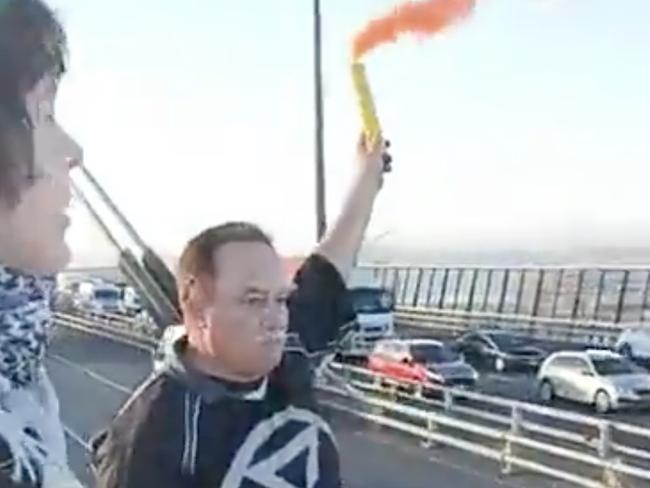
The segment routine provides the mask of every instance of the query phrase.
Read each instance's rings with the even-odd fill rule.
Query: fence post
[[[443,390],[444,400],[444,409],[446,412],[450,412],[453,408],[453,395],[452,391],[448,388],[444,388]]]
[[[423,276],[424,270],[423,268],[419,268],[417,274],[416,285],[412,301],[412,305],[414,308],[418,306],[420,290],[421,288],[421,284]]]
[[[482,306],[481,311],[485,312],[488,308],[491,288],[492,283],[493,269],[489,269],[487,273],[486,281],[485,292],[484,298]]]
[[[473,269],[469,293],[468,301],[466,307],[466,312],[471,312],[473,308],[477,283],[479,270],[477,269]]]
[[[435,433],[438,429],[436,422],[433,419],[433,414],[430,414],[427,418],[427,432],[431,434]],[[421,442],[421,446],[426,449],[432,448],[437,446],[437,444],[430,435],[429,438]]]
[[[626,295],[629,282],[629,278],[630,274],[629,270],[625,270],[622,277],[621,286],[619,293],[618,301],[617,305],[616,314],[614,321],[616,324],[620,323],[623,315],[625,300]]]
[[[603,472],[603,485],[609,488],[618,488],[622,486],[615,471],[611,469],[611,464],[606,461],[611,461],[612,449],[612,430],[611,423],[607,421],[603,421],[599,426],[598,455],[604,462],[606,460]]]
[[[513,456],[514,452],[512,437],[520,435],[522,430],[523,414],[520,406],[514,405],[511,412],[511,423],[510,430],[507,434],[504,450],[502,454],[502,474],[507,475],[511,475],[513,472],[513,467],[510,458]]]
[[[436,272],[437,272],[436,268],[431,268],[428,284],[426,303],[426,308],[429,308],[431,306],[431,302],[433,294],[435,281]]]

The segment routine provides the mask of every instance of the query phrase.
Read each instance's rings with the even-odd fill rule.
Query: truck
[[[355,315],[355,322],[353,330],[343,342],[341,349],[337,355],[338,360],[354,363],[365,361],[377,341],[390,337],[395,335],[394,312],[394,294],[392,289],[383,285],[373,276],[362,269],[356,268],[348,281],[348,286],[351,302]]]
[[[74,300],[76,308],[90,312],[109,313],[123,313],[124,309],[122,301],[122,296],[121,289],[116,285],[98,280],[85,281],[80,283]]]

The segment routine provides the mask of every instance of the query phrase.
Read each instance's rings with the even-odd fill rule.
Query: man
[[[382,181],[384,157],[382,140],[368,147],[362,139],[359,145],[359,172],[339,220],[296,274],[293,285],[288,282],[281,260],[268,237],[255,226],[245,223],[231,223],[205,230],[188,244],[180,260],[178,280],[179,300],[183,314],[185,334],[170,345],[163,366],[130,399],[108,429],[94,441],[94,463],[98,488],[266,487],[271,488],[332,488],[341,486],[338,453],[331,430],[317,411],[308,356],[326,349],[339,335],[341,327],[353,318],[344,281],[351,270]]]

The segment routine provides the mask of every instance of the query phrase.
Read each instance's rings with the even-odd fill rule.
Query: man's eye
[[[249,305],[256,306],[265,304],[266,300],[262,297],[248,297],[245,299],[245,303]]]

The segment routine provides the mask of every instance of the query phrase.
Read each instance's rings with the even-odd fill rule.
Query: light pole
[[[325,195],[326,191],[325,184],[324,151],[323,114],[322,71],[322,52],[321,19],[320,0],[313,0],[314,42],[314,75],[315,119],[315,181],[317,239],[320,240],[325,233],[327,224]]]

